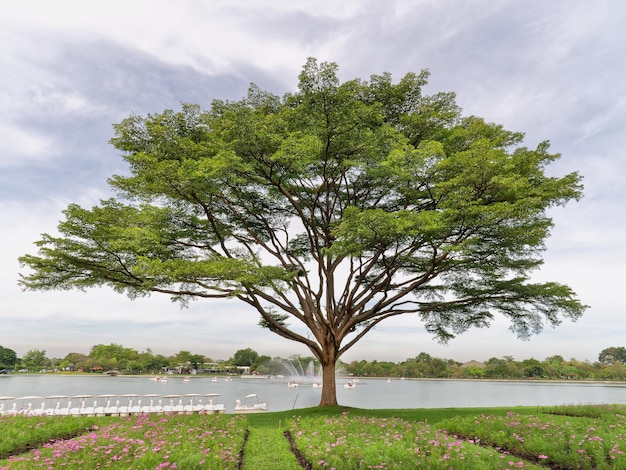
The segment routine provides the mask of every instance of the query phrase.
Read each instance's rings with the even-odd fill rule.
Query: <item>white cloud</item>
[[[402,318],[383,324],[345,356],[356,359],[400,360],[424,352],[459,360],[507,356],[540,358],[555,354],[593,360],[602,348],[619,344],[621,268],[626,261],[621,214],[626,194],[621,179],[626,163],[622,155],[625,114],[622,52],[626,44],[622,26],[626,8],[614,2],[558,1],[549,2],[437,1],[246,1],[242,0],[170,2],[165,0],[95,1],[62,0],[57,2],[29,0],[3,3],[0,21],[0,156],[0,290],[4,332],[10,332],[11,344],[21,355],[29,348],[44,347],[56,355],[110,341],[161,352],[190,349],[223,359],[245,346],[269,355],[309,352],[256,327],[256,315],[235,303],[196,302],[186,312],[159,296],[134,302],[105,290],[89,292],[22,293],[17,286],[17,257],[31,251],[41,232],[53,232],[69,201],[89,206],[108,194],[103,181],[124,169],[117,152],[108,145],[112,124],[132,112],[157,112],[187,100],[207,106],[213,98],[237,99],[253,81],[279,94],[292,90],[307,56],[338,62],[343,80],[389,71],[398,79],[407,72],[431,68],[430,91],[455,91],[464,110],[526,134],[529,147],[547,138],[564,157],[549,170],[558,176],[579,169],[585,178],[585,199],[553,211],[556,224],[538,280],[556,280],[571,285],[592,308],[578,323],[566,323],[526,342],[515,341],[505,322],[497,322],[492,329],[470,331],[445,347],[436,345],[413,318]]]
[[[23,165],[25,160],[46,160],[49,154],[53,153],[54,141],[51,137],[44,135],[38,135],[35,133],[27,131],[15,125],[0,122],[0,168],[10,166]]]

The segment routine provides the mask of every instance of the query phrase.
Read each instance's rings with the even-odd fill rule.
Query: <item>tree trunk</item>
[[[336,369],[336,365],[334,361],[331,360],[326,363],[322,363],[322,392],[320,404],[319,406],[337,406],[336,379],[335,375]]]

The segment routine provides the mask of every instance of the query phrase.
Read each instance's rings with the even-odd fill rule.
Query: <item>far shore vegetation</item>
[[[182,415],[170,414],[117,417],[66,417],[0,416],[0,470],[46,468],[175,469],[291,470],[308,469],[406,469],[410,468],[451,469],[626,469],[626,405],[573,405],[552,407],[476,408],[388,410],[370,410],[340,407],[319,407],[255,415]]]
[[[314,357],[292,356],[288,358],[272,357],[260,354],[250,348],[240,349],[228,360],[215,360],[202,354],[195,354],[182,350],[171,356],[165,356],[148,350],[142,352],[113,343],[108,345],[99,344],[91,347],[88,354],[70,352],[63,358],[48,358],[45,350],[35,349],[29,350],[20,359],[13,350],[0,345],[0,373],[104,373],[110,370],[120,374],[226,374],[291,375],[295,372],[299,375],[318,375],[320,368],[319,363]],[[424,352],[400,362],[365,360],[339,363],[338,372],[343,375],[365,377],[476,379],[502,379],[506,380],[527,379],[626,381],[626,347],[608,347],[601,352],[595,362],[566,359],[557,354],[541,360],[533,358],[516,360],[509,356],[490,358],[484,361],[475,360],[463,363],[452,359],[434,357]]]

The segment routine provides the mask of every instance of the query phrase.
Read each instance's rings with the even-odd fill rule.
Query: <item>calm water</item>
[[[337,378],[338,402],[343,405],[364,408],[426,408],[537,405],[546,406],[566,404],[591,404],[626,403],[626,384],[593,383],[509,382],[434,380],[394,380],[360,379],[355,389],[345,389],[344,384],[349,380]],[[267,402],[269,411],[278,411],[315,406],[319,403],[321,390],[313,387],[311,381],[302,378],[298,388],[288,388],[287,380],[234,378],[230,383],[221,378],[216,383],[206,377],[192,377],[186,384],[181,376],[168,376],[167,383],[152,382],[148,377],[67,376],[14,374],[5,376],[0,375],[0,397],[46,396],[55,395],[71,396],[112,394],[118,396],[126,394],[146,395],[157,394],[161,396],[217,393],[221,395],[213,402],[225,404],[227,413],[232,413],[235,400],[244,398],[247,394],[256,393],[261,401]],[[32,399],[34,405],[39,404],[41,400]]]

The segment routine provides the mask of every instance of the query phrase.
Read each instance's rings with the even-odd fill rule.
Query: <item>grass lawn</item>
[[[339,407],[327,408],[312,408],[252,415],[142,415],[126,417],[0,417],[0,469],[62,468],[77,469],[111,468],[116,469],[266,469],[297,470],[301,468],[330,469],[391,468],[466,469],[626,469],[626,405],[607,405],[603,406],[380,410],[369,410]]]

